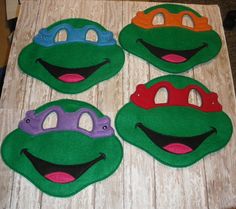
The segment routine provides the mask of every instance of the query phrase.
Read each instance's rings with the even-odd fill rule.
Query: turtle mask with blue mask
[[[18,59],[18,64],[22,71],[29,75],[42,81],[59,92],[73,94],[84,91],[102,81],[110,78],[119,72],[124,63],[124,53],[121,47],[117,45],[116,41],[113,36],[113,33],[105,29],[104,27],[97,23],[86,19],[67,19],[55,23],[48,27],[40,30],[37,35],[33,38],[33,42],[26,46],[21,52]],[[91,30],[96,34],[97,40],[92,40],[88,39],[88,34]],[[63,40],[58,39],[58,34],[62,31],[66,32],[66,38]]]

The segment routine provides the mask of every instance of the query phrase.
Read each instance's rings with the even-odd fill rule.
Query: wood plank
[[[42,192],[39,190],[31,183],[23,177],[17,174],[14,179],[14,182],[12,190],[12,197],[11,208],[41,208]],[[24,87],[25,97],[23,105],[23,110],[22,119],[26,111],[29,110],[34,109],[50,100],[51,93],[51,89],[40,81],[27,76]],[[32,33],[29,39],[29,42],[32,42],[33,36],[37,34],[39,29],[43,27],[45,23],[50,18],[52,22],[55,20],[51,18],[52,14],[51,10],[45,12],[47,7],[53,3],[48,1],[49,5],[43,5],[38,2],[38,8],[40,8],[37,16],[35,20],[36,29],[33,35]],[[32,4],[27,2],[26,4]],[[28,14],[28,18],[29,16],[31,14]],[[21,6],[24,7],[24,5]]]
[[[7,119],[14,125],[14,129],[12,126],[11,130],[13,130],[17,127],[17,123],[20,119],[24,102],[24,97],[26,76],[19,72],[17,64],[17,59],[18,55],[21,50],[30,40],[35,31],[35,20],[37,17],[39,7],[37,2],[31,2],[21,10],[21,15],[19,18],[17,25],[17,31],[15,34],[13,42],[7,69],[7,73],[5,81],[3,94],[1,102],[1,106],[5,107],[5,112],[11,111],[19,117]],[[7,204],[6,208],[40,208],[37,199],[37,195],[33,196],[34,201],[29,202],[29,207],[25,206],[24,202],[27,202],[27,199],[30,195],[26,193],[26,191],[31,193],[32,190],[27,190],[27,183],[30,187],[34,187],[28,181],[24,179],[25,183],[21,181],[22,177],[14,172],[14,178],[11,174],[12,179],[8,182],[14,185],[11,186],[11,191],[5,191],[5,195],[10,195],[9,203]],[[37,189],[33,188],[38,195],[39,191]],[[21,195],[21,193],[27,194],[27,196]],[[20,28],[24,28],[24,30],[19,30]]]
[[[94,208],[99,209],[111,209],[109,208],[118,209],[123,209],[123,184],[120,182],[123,182],[123,173],[122,162],[117,171],[112,176],[101,182],[95,185],[95,203]],[[97,106],[102,112],[110,117],[112,121],[112,125],[114,128],[114,119],[116,114],[118,110],[122,105],[122,91],[123,89],[122,80],[123,70],[119,74],[112,78],[99,84],[98,87],[98,97]],[[112,2],[103,2],[102,4],[103,6],[99,12],[100,16],[98,20],[107,28],[114,33],[115,38],[118,39],[118,34],[122,27],[122,2]]]
[[[14,178],[14,176],[13,171],[8,168],[3,162],[2,158],[0,158],[0,208],[10,208],[11,202],[11,196]],[[18,123],[19,119],[20,121],[21,111],[19,110],[17,111],[13,109],[0,109],[0,114],[1,122],[0,127],[1,125],[0,138],[0,144],[7,135],[9,133],[17,127]]]
[[[125,142],[124,145],[124,208],[127,209],[145,208],[154,209],[155,207],[155,200],[156,196],[155,191],[154,166],[154,162],[152,157],[136,147],[129,144]],[[141,83],[146,83],[149,79],[149,67],[148,63],[133,55],[126,53],[126,64],[123,70],[123,95],[124,104],[130,101],[129,100],[130,95],[135,91],[137,85]],[[123,1],[123,8],[123,25],[125,26],[130,23],[132,17],[134,17],[137,11],[142,10],[151,4],[146,3],[130,2]]]
[[[217,92],[219,96],[219,100],[223,107],[223,111],[225,111],[230,117],[233,123],[234,128],[235,127],[236,121],[235,94],[233,84],[232,76],[229,59],[228,52],[223,29],[222,26],[220,11],[218,6],[203,7],[203,14],[208,16],[209,20],[213,27],[220,35],[222,39],[222,48],[218,57],[200,69],[195,71],[195,78],[200,81],[204,83],[207,87],[213,91]],[[234,208],[236,205],[236,178],[235,174],[236,166],[236,158],[235,154],[236,150],[236,136],[235,131],[228,145],[224,149],[205,158],[204,160],[206,176],[209,202],[209,208],[213,209],[230,208]]]
[[[25,91],[25,99],[23,108],[27,110],[35,109],[41,105],[46,103],[50,101],[52,92],[52,89],[41,81],[34,78],[30,76],[27,76]],[[38,31],[42,28],[47,26],[48,22],[50,23],[55,21],[55,20],[54,14],[56,13],[51,10],[46,10],[49,8],[53,6],[54,4],[57,9],[56,2],[57,1],[48,1],[47,4],[44,4],[44,1],[39,1],[39,9],[40,7],[36,21],[36,28],[35,32],[31,38],[30,42],[32,41],[34,36],[38,34]]]
[[[1,98],[1,102],[0,107],[3,108],[12,108],[21,109],[23,106],[25,94],[25,88],[26,80],[27,76],[21,72],[19,70],[17,62],[18,56],[23,47],[30,43],[35,32],[36,28],[36,21],[39,8],[39,2],[27,2],[27,4],[23,3],[22,8],[20,12],[20,16],[17,23],[16,30],[10,52],[8,64],[7,66],[5,79]]]

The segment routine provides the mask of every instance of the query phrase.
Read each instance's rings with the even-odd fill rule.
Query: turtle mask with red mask
[[[164,164],[175,167],[183,167],[191,165],[202,158],[209,153],[217,151],[226,145],[232,134],[232,124],[230,119],[225,112],[222,111],[222,107],[218,100],[217,94],[209,91],[206,87],[197,81],[188,77],[180,76],[167,75],[152,80],[146,84],[142,84],[137,86],[135,93],[131,95],[130,102],[120,109],[116,117],[116,128],[120,136],[126,141],[142,149]],[[190,102],[194,91],[201,104]],[[166,92],[168,98],[164,101],[159,92]]]
[[[180,73],[188,70],[197,65],[208,61],[213,58],[219,53],[222,44],[219,35],[213,30],[211,25],[208,24],[208,19],[202,16],[191,8],[180,5],[170,4],[164,4],[162,5],[156,6],[149,8],[144,11],[139,11],[132,20],[132,23],[123,28],[119,36],[119,41],[124,49],[133,54],[142,58],[161,70],[172,73]]]

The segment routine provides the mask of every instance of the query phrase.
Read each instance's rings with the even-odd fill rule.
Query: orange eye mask
[[[179,27],[188,29],[197,32],[208,31],[212,30],[212,28],[208,23],[208,19],[205,17],[199,17],[197,16],[193,13],[189,11],[183,11],[177,14],[170,13],[169,11],[163,8],[158,8],[146,14],[143,11],[137,12],[136,16],[132,19],[132,23],[142,28],[147,29],[157,28],[164,27]],[[162,14],[164,19],[164,24],[153,24],[154,17],[159,14]],[[193,27],[188,27],[190,26],[183,25],[183,17],[188,15],[191,19],[193,23]]]

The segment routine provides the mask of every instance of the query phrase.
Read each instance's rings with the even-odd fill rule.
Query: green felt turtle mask
[[[219,103],[217,94],[209,91],[207,88],[197,81],[187,77],[169,75],[154,79],[146,84],[138,85],[135,93],[131,95],[130,102],[120,109],[116,117],[116,128],[120,136],[128,142],[144,150],[163,163],[175,167],[182,167],[190,165],[196,162],[209,153],[214,152],[225,146],[229,140],[232,134],[232,124],[230,118],[222,111],[222,107]],[[190,101],[193,90],[199,95],[199,100],[201,100],[201,105]],[[164,101],[159,91],[167,92],[167,100]]]
[[[53,196],[64,197],[70,196],[76,193],[92,183],[102,180],[111,175],[118,167],[122,159],[123,153],[122,145],[115,135],[110,123],[110,119],[102,114],[101,112],[91,105],[83,102],[71,100],[59,100],[44,105],[35,110],[27,112],[25,117],[19,124],[18,128],[9,134],[3,142],[1,149],[2,158],[8,166],[28,179],[41,190],[46,193]],[[52,113],[56,113],[57,119],[55,126],[48,126],[42,125]],[[92,129],[85,128],[84,114],[90,115],[92,123]]]
[[[147,9],[143,12],[138,12],[136,16],[132,19],[132,23],[128,25],[120,32],[119,41],[123,48],[129,52],[144,59],[161,70],[172,73],[180,73],[190,69],[197,65],[208,61],[216,56],[219,52],[221,48],[221,40],[219,36],[208,23],[207,18],[202,16],[190,8],[184,6],[171,4],[162,4],[164,5],[155,6]]]
[[[104,80],[108,79],[118,73],[124,64],[124,51],[117,45],[112,33],[97,23],[86,19],[67,19],[55,23],[48,27],[40,30],[31,43],[22,50],[19,56],[18,62],[22,71],[44,82],[58,91],[72,94],[81,92]],[[59,35],[62,34],[62,30],[66,35],[65,40],[59,40]],[[94,39],[90,37],[92,33],[93,30]]]

